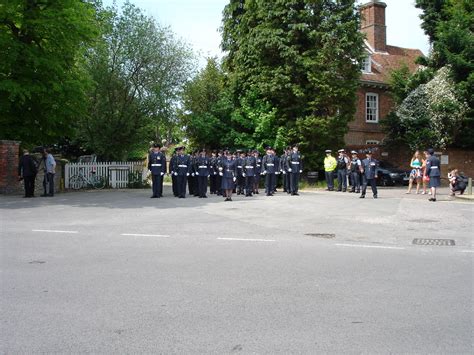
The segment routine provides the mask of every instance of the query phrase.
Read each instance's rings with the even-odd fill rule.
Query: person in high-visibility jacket
[[[324,162],[325,175],[327,183],[327,190],[329,191],[333,191],[334,189],[334,172],[337,166],[337,162],[335,158],[332,155],[332,151],[330,150],[325,150],[326,156]]]

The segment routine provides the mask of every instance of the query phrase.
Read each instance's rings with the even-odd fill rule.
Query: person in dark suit
[[[176,175],[178,198],[186,198],[186,187],[187,179],[190,175],[192,167],[191,166],[191,159],[189,155],[184,154],[185,147],[178,147],[178,154],[175,160],[173,170],[175,177]]]
[[[232,156],[229,151],[225,151],[225,157],[221,160],[221,164],[219,168],[219,174],[222,178],[222,190],[224,191],[225,201],[232,201],[232,195],[236,180],[237,180],[237,164],[235,159],[232,159]]]
[[[155,143],[152,150],[149,154],[148,161],[148,170],[150,170],[152,174],[152,194],[151,198],[158,198],[162,197],[162,186],[163,178],[166,172],[166,157],[161,151],[161,144]]]
[[[372,151],[367,149],[366,154],[366,159],[363,160],[361,166],[361,172],[363,180],[362,191],[360,198],[365,198],[366,193],[367,185],[370,184],[373,194],[373,198],[376,199],[378,195],[376,184],[376,180],[378,176],[377,174],[378,162],[376,159],[372,158]]]
[[[437,188],[442,184],[440,183],[441,175],[440,161],[434,154],[434,150],[431,148],[426,151],[426,175],[429,176],[429,186],[431,190],[432,197],[428,200],[435,203],[436,197]]]
[[[18,169],[18,174],[19,180],[23,180],[24,184],[25,193],[24,198],[30,198],[35,197],[34,195],[35,181],[38,170],[37,168],[37,164],[35,160],[29,153],[29,151],[25,149],[23,152],[23,156],[20,159]]]

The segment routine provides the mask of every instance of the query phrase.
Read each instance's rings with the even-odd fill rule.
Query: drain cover
[[[412,241],[414,245],[427,245],[432,246],[430,245],[437,246],[453,246],[455,245],[455,241],[450,239],[428,239],[420,238],[416,238]]]
[[[335,238],[336,236],[335,234],[321,233],[308,233],[304,235],[318,238],[323,238],[328,239]]]

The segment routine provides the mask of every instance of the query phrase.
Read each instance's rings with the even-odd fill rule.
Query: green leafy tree
[[[48,144],[56,142],[58,138],[72,134],[72,123],[87,111],[87,91],[91,84],[91,80],[83,64],[84,53],[95,40],[99,33],[94,7],[90,2],[83,0],[64,0],[60,1],[50,0],[3,0],[0,4],[0,130],[2,138],[21,140],[26,144]]]
[[[308,159],[307,167],[314,168],[321,164],[323,153],[325,148],[342,144],[348,121],[353,120],[360,68],[358,63],[363,57],[363,36],[359,31],[359,17],[352,0],[335,1],[325,0],[312,1],[306,0],[277,0],[272,2],[261,0],[231,0],[224,10],[222,47],[226,52],[225,67],[229,74],[228,80],[233,102],[237,110],[242,110],[242,104],[253,102],[268,103],[266,114],[275,116],[269,133],[273,136],[270,140],[282,147],[290,143],[300,143]],[[258,99],[252,98],[257,93]]]
[[[90,105],[88,114],[81,117],[78,123],[78,133],[85,146],[96,153],[102,158],[110,160],[126,159],[129,153],[134,153],[139,146],[146,146],[150,140],[161,141],[173,141],[173,128],[177,123],[177,105],[184,86],[191,74],[194,66],[193,55],[186,45],[179,41],[169,29],[158,25],[153,18],[148,17],[138,8],[126,1],[121,10],[109,8],[103,12],[103,32],[102,41],[88,53],[87,65],[95,84],[90,93]]]

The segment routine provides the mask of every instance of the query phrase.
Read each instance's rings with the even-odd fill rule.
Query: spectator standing
[[[55,160],[53,156],[48,149],[44,148],[43,150],[44,168],[44,177],[43,182],[44,194],[40,195],[43,197],[54,197],[54,180],[56,168],[56,164]]]
[[[35,181],[37,173],[37,165],[35,159],[30,155],[28,150],[25,149],[23,152],[23,156],[20,159],[18,169],[18,176],[20,180],[22,179],[24,183],[25,194],[24,197],[29,198],[35,197],[34,195]]]
[[[411,169],[412,169],[410,173],[408,191],[405,193],[410,195],[412,188],[414,180],[416,183],[416,194],[419,194],[420,186],[422,181],[423,175],[422,173],[423,163],[420,152],[417,150],[414,154],[411,160],[410,165]]]
[[[338,151],[339,155],[337,159],[337,171],[338,187],[338,191],[341,192],[346,192],[347,190],[347,175],[349,164],[349,159],[346,154],[344,149],[341,149]]]
[[[327,150],[325,151],[326,155],[324,162],[325,176],[327,184],[327,190],[329,191],[333,191],[334,189],[334,172],[336,168],[337,164],[337,163],[336,159],[332,156],[332,152],[331,150]]]

